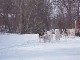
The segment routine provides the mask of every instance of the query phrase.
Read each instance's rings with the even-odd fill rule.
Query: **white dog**
[[[59,29],[55,29],[55,38],[56,40],[60,40],[61,36]]]

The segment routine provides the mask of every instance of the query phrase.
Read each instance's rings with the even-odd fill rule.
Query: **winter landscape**
[[[70,38],[71,37],[67,38],[64,37],[59,40],[56,41],[54,37],[53,35],[53,40],[50,41],[52,42],[47,42],[45,43],[41,42],[40,44],[39,39],[39,38],[38,34],[22,34],[24,35],[16,34],[0,34],[0,60],[79,60],[80,58],[80,37]]]
[[[0,60],[80,60],[80,0],[0,0]]]

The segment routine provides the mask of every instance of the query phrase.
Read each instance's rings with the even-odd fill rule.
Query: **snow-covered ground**
[[[52,41],[53,42],[47,43],[49,42],[45,43],[39,43],[39,39],[38,34],[25,34],[21,35],[17,34],[0,34],[0,60],[80,60],[80,37],[70,38],[61,38],[61,40],[57,40],[57,42],[54,37]]]

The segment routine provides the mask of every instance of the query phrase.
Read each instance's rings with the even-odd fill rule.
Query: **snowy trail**
[[[32,35],[27,34],[29,35],[25,34],[25,35],[9,34],[11,35],[0,35],[0,60],[79,60],[80,58],[80,37],[70,38],[66,39],[66,40],[62,38],[60,41],[55,41],[55,39],[53,43],[39,43],[38,35],[34,34],[36,35],[32,34]]]

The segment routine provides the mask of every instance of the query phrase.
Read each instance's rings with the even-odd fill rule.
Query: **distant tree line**
[[[80,0],[0,0],[0,32],[4,32],[15,33],[25,34],[26,33],[38,33],[40,30],[45,29],[47,29],[45,30],[60,28],[58,29],[67,28],[74,28],[74,22],[75,20],[79,20],[80,18]]]

